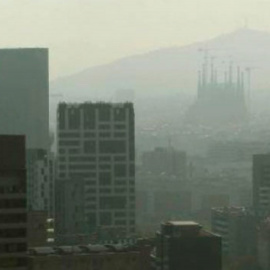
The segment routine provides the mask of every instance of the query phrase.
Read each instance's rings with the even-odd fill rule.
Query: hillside
[[[270,73],[270,33],[247,29],[241,29],[229,34],[219,36],[210,40],[181,47],[166,48],[139,55],[124,58],[109,64],[90,68],[74,75],[57,79],[50,84],[51,94],[59,93],[63,95],[65,99],[76,99],[80,100],[89,99],[105,99],[110,100],[113,98],[115,90],[124,89],[135,89],[137,97],[162,94],[189,93],[194,94],[196,90],[197,78],[197,71],[203,55],[198,52],[202,48],[208,48],[210,54],[215,56],[220,70],[232,59],[236,65],[253,68],[252,81],[253,88],[259,91],[270,87],[270,81],[268,77]]]

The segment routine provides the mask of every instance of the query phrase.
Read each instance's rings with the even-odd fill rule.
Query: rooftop
[[[103,107],[107,107],[120,108],[133,107],[133,103],[129,102],[104,102],[100,101],[94,102],[89,101],[87,102],[60,102],[58,106],[58,107],[62,106],[66,106],[69,108],[73,108],[71,107],[78,108],[84,106],[93,106],[97,108],[97,107],[101,108]]]
[[[31,248],[28,250],[28,254],[34,256],[32,255],[39,256],[54,255],[59,254],[57,255],[77,254],[81,254],[102,253],[107,253],[124,252],[135,251],[134,247],[123,244],[114,244],[116,245],[110,244],[102,245],[98,244],[96,245],[92,245],[88,244],[90,245],[67,246],[47,247],[39,247]]]
[[[170,221],[163,223],[161,227],[161,231],[158,231],[157,233],[164,236],[169,237],[216,237],[218,236],[214,234],[203,229],[203,228],[199,223],[192,221],[183,221],[179,220],[181,221]]]
[[[243,207],[238,207],[232,206],[230,207],[218,207],[212,208],[212,211],[216,213],[216,214],[232,216],[246,216],[252,213],[247,208]]]
[[[169,221],[165,223],[165,225],[180,226],[200,226],[199,224],[193,221]]]

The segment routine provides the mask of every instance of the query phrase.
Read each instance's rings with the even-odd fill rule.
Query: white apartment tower
[[[93,103],[71,104],[61,103],[58,107],[58,129],[57,133],[58,141],[58,179],[62,184],[66,180],[80,183],[84,181],[84,223],[85,233],[96,234],[99,239],[104,239],[120,238],[132,236],[135,232],[135,162],[134,139],[134,112],[133,105],[129,103],[114,104],[110,103]],[[82,227],[76,219],[76,213],[69,213],[65,208],[65,215],[58,213],[62,218],[56,222],[61,223],[62,233],[68,233],[76,231],[76,226],[81,229]],[[62,204],[62,210],[66,200],[73,200],[71,192],[68,199],[66,193],[65,196],[57,195],[58,204]],[[74,218],[71,223],[69,217],[66,222],[64,216],[71,216],[74,214]],[[76,212],[76,207],[72,210]]]

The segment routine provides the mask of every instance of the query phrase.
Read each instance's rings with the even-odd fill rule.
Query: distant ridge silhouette
[[[168,93],[186,93],[195,94],[197,82],[197,73],[202,56],[199,50],[209,48],[209,55],[215,56],[221,73],[223,68],[228,62],[232,60],[235,66],[240,65],[243,67],[248,67],[252,69],[252,85],[255,92],[264,89],[270,88],[270,33],[261,31],[254,30],[244,27],[228,34],[224,34],[209,40],[188,45],[189,46],[164,48],[147,53],[123,58],[108,64],[89,68],[79,73],[69,76],[60,78],[51,82],[51,94],[60,93],[70,99],[74,97],[85,99],[112,99],[115,90],[124,89],[134,89],[137,96],[150,96]]]

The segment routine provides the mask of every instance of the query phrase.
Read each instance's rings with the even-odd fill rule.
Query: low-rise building
[[[180,269],[197,270],[207,269],[208,270],[221,270],[222,266],[221,253],[221,237],[213,234],[203,229],[199,224],[192,221],[172,221],[161,224],[161,231],[157,232],[156,241],[156,247],[152,254],[152,265],[154,270],[176,270]]]
[[[243,207],[221,207],[219,208],[213,208],[212,211],[211,224],[213,232],[220,235],[222,238],[222,250],[224,257],[233,260],[239,259],[248,256],[255,256],[256,248],[256,219],[253,213]]]
[[[51,247],[44,247],[34,248],[29,250],[29,270],[56,270],[60,269],[79,270],[109,270],[113,269],[122,270],[141,270],[141,257],[140,251],[130,247],[121,245],[86,245],[84,246],[61,246],[53,248]]]

